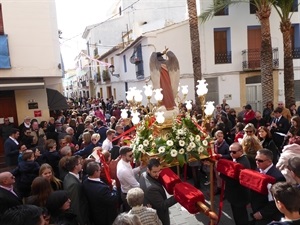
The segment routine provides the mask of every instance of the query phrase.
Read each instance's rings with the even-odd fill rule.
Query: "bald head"
[[[0,185],[7,187],[11,187],[15,182],[15,177],[11,174],[13,173],[7,172],[4,172],[0,173]]]

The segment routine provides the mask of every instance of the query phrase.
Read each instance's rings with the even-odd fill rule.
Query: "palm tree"
[[[196,90],[197,81],[202,79],[201,63],[200,46],[199,32],[198,25],[198,18],[197,13],[196,0],[187,0],[188,12],[189,18],[190,38],[191,45],[192,59],[193,65],[194,81],[194,85],[195,89],[193,89]],[[199,107],[201,104],[196,92],[195,93],[196,106]],[[199,109],[196,110],[199,111]]]
[[[285,104],[288,106],[295,103],[294,79],[293,56],[292,52],[291,33],[292,27],[291,20],[290,20],[293,14],[293,12],[291,12],[293,5],[294,0],[278,0],[274,2],[274,6],[281,20],[280,25],[280,29],[282,33],[283,37],[284,63],[284,80],[285,100]]]
[[[261,50],[260,54],[261,58],[261,75],[263,106],[269,101],[274,101],[273,72],[273,60],[271,39],[270,28],[270,23],[269,16],[270,18],[272,4],[274,0],[252,0],[250,1],[257,9],[256,13],[261,25],[261,34],[262,38],[261,45]],[[200,15],[200,19],[204,22],[213,17],[215,13],[220,11],[231,5],[235,4],[244,3],[249,3],[249,1],[242,0],[214,0],[214,4],[210,7],[203,13]]]

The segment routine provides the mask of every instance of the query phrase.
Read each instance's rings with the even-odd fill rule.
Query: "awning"
[[[57,90],[46,88],[47,94],[48,104],[49,110],[59,110],[68,109],[69,107],[65,97],[59,92]]]
[[[19,90],[38,89],[43,89],[44,87],[44,82],[43,78],[4,78],[0,78],[0,91],[9,90]]]

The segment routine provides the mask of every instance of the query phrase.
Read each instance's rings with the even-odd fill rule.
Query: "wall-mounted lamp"
[[[114,74],[115,70],[115,69],[114,65],[110,65],[112,66],[109,66],[109,71],[112,77],[113,76],[114,76],[118,78],[120,77],[120,74]]]

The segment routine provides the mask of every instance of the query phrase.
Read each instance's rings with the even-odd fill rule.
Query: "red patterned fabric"
[[[224,159],[220,159],[217,163],[217,171],[231,178],[235,179],[239,179],[239,175],[241,170],[244,169],[244,166],[239,163],[234,162],[230,160]]]
[[[164,168],[161,172],[159,178],[159,179],[166,190],[170,195],[173,195],[174,189],[174,187],[176,184],[181,182],[180,178],[169,168]]]
[[[185,182],[183,182],[175,185],[174,192],[174,197],[183,207],[187,209],[189,213],[194,214],[199,212],[199,210],[197,206],[197,202],[203,202],[204,204],[204,196],[202,192],[190,184]]]
[[[268,191],[267,186],[269,183],[273,184],[276,182],[275,178],[265,174],[260,173],[257,171],[252,170],[248,169],[244,169],[242,170],[241,170],[239,178],[240,180],[240,184],[250,189],[262,194],[268,194]]]

